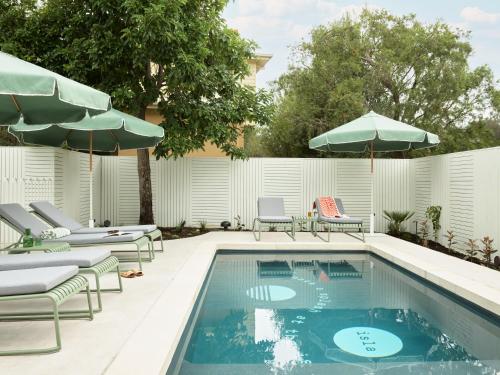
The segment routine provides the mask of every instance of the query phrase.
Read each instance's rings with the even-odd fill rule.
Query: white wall
[[[259,196],[284,196],[288,215],[305,215],[316,196],[331,195],[342,198],[348,214],[363,218],[368,225],[370,184],[369,163],[368,159],[340,159],[254,158],[244,161],[232,161],[226,158],[184,158],[176,160],[151,160],[154,210],[156,223],[161,226],[174,226],[183,218],[189,225],[199,225],[199,221],[206,220],[209,225],[218,226],[222,220],[230,220],[235,223],[234,216],[239,215],[248,229],[256,215],[256,201]],[[375,162],[375,193],[376,231],[386,231],[386,222],[382,216],[383,210],[415,210],[415,219],[422,220],[429,205],[442,205],[440,241],[445,244],[444,234],[448,228],[456,233],[459,249],[468,238],[479,238],[488,235],[500,242],[500,148],[485,149],[409,160],[381,159]],[[89,216],[88,155],[54,148],[0,147],[0,202],[18,202],[26,206],[33,200],[49,200],[86,226]],[[107,218],[115,225],[138,223],[139,210],[137,165],[135,157],[94,156],[94,216],[99,224]],[[15,236],[4,225],[0,225],[0,242],[11,241]],[[408,229],[414,232],[415,224],[411,222]]]
[[[258,196],[282,196],[285,200],[286,211],[290,215],[305,215],[311,208],[315,197],[325,195],[342,197],[346,210],[353,216],[362,217],[368,223],[370,203],[370,168],[368,159],[308,159],[254,158],[244,161],[232,161],[226,158],[187,158],[175,160],[151,161],[156,223],[161,226],[174,226],[183,219],[193,226],[204,220],[210,225],[217,226],[224,220],[235,222],[234,217],[239,214],[248,229],[257,213],[256,204]],[[132,224],[137,222],[138,212],[138,184],[135,157],[102,157],[103,184],[101,214],[103,219],[108,218],[115,224]],[[411,191],[413,177],[410,160],[376,160],[375,167],[377,171],[375,179],[377,226],[378,230],[385,230],[385,221],[382,217],[382,209],[410,209],[414,206]]]

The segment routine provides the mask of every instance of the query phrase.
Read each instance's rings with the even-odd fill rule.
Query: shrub
[[[438,242],[438,237],[439,231],[441,228],[440,223],[440,219],[442,207],[440,206],[432,206],[428,207],[425,214],[427,219],[431,221],[434,234],[435,243],[436,242]]]
[[[483,259],[488,266],[490,266],[492,262],[492,255],[498,251],[494,250],[492,244],[494,240],[489,237],[490,236],[485,236],[481,241],[484,247],[478,252],[482,253]]]
[[[465,258],[466,260],[470,260],[476,256],[477,254],[478,249],[477,240],[473,239],[468,239],[467,243],[466,244],[467,248],[465,250],[466,254]]]
[[[428,238],[429,234],[428,223],[428,219],[424,220],[419,223],[419,233],[422,243],[423,246],[428,247]]]
[[[384,218],[389,221],[388,228],[388,233],[399,237],[405,229],[404,222],[411,218],[414,214],[414,212],[408,211],[384,211]]]

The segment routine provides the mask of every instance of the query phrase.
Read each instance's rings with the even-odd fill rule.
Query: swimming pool
[[[167,373],[168,375],[205,374],[446,374],[495,374],[500,371],[500,318],[465,302],[456,296],[424,281],[368,252],[331,253],[319,252],[297,253],[235,252],[225,251],[217,254]]]

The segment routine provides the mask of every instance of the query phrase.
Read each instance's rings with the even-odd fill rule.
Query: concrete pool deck
[[[65,320],[61,322],[62,349],[59,353],[37,356],[0,357],[0,374],[164,374],[168,366],[215,253],[219,249],[286,250],[368,250],[425,278],[495,313],[500,316],[500,272],[492,270],[381,234],[367,238],[366,244],[344,234],[334,234],[330,243],[325,243],[307,233],[297,233],[297,242],[293,241],[283,233],[263,233],[262,242],[255,242],[251,232],[212,232],[205,235],[188,239],[165,241],[166,253],[158,253],[154,263],[144,263],[144,277],[124,280],[124,293],[105,293],[103,300],[104,310],[91,322],[83,320]],[[0,345],[2,349],[30,345],[34,347],[50,345],[54,340],[52,322],[0,322]],[[74,298],[65,305],[69,308],[83,305],[84,295]],[[115,282],[114,274],[104,280],[105,286]],[[2,310],[18,306],[13,305],[2,305]]]

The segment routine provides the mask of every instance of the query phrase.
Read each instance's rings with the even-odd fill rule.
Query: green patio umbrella
[[[163,128],[117,110],[113,109],[102,114],[92,117],[87,116],[81,121],[72,123],[36,125],[27,125],[21,121],[17,124],[9,127],[9,132],[15,136],[22,144],[43,145],[57,147],[66,147],[71,149],[89,151],[90,187],[90,210],[91,216],[93,211],[92,200],[92,155],[94,151],[111,152],[121,149],[136,149],[154,147],[165,137]],[[93,226],[92,215],[88,225]]]
[[[0,125],[9,125],[16,124],[22,117],[25,124],[69,123],[82,120],[87,112],[92,116],[108,111],[111,107],[110,96],[104,93],[64,77],[48,70],[0,51]]]
[[[348,123],[320,135],[314,138],[309,141],[309,148],[321,151],[342,152],[361,152],[370,151],[371,161],[371,198],[370,233],[374,234],[373,186],[373,179],[374,169],[373,164],[374,152],[382,152],[405,151],[413,149],[417,149],[428,148],[436,146],[440,143],[439,137],[434,134],[415,127],[389,118],[370,111],[370,112]]]

